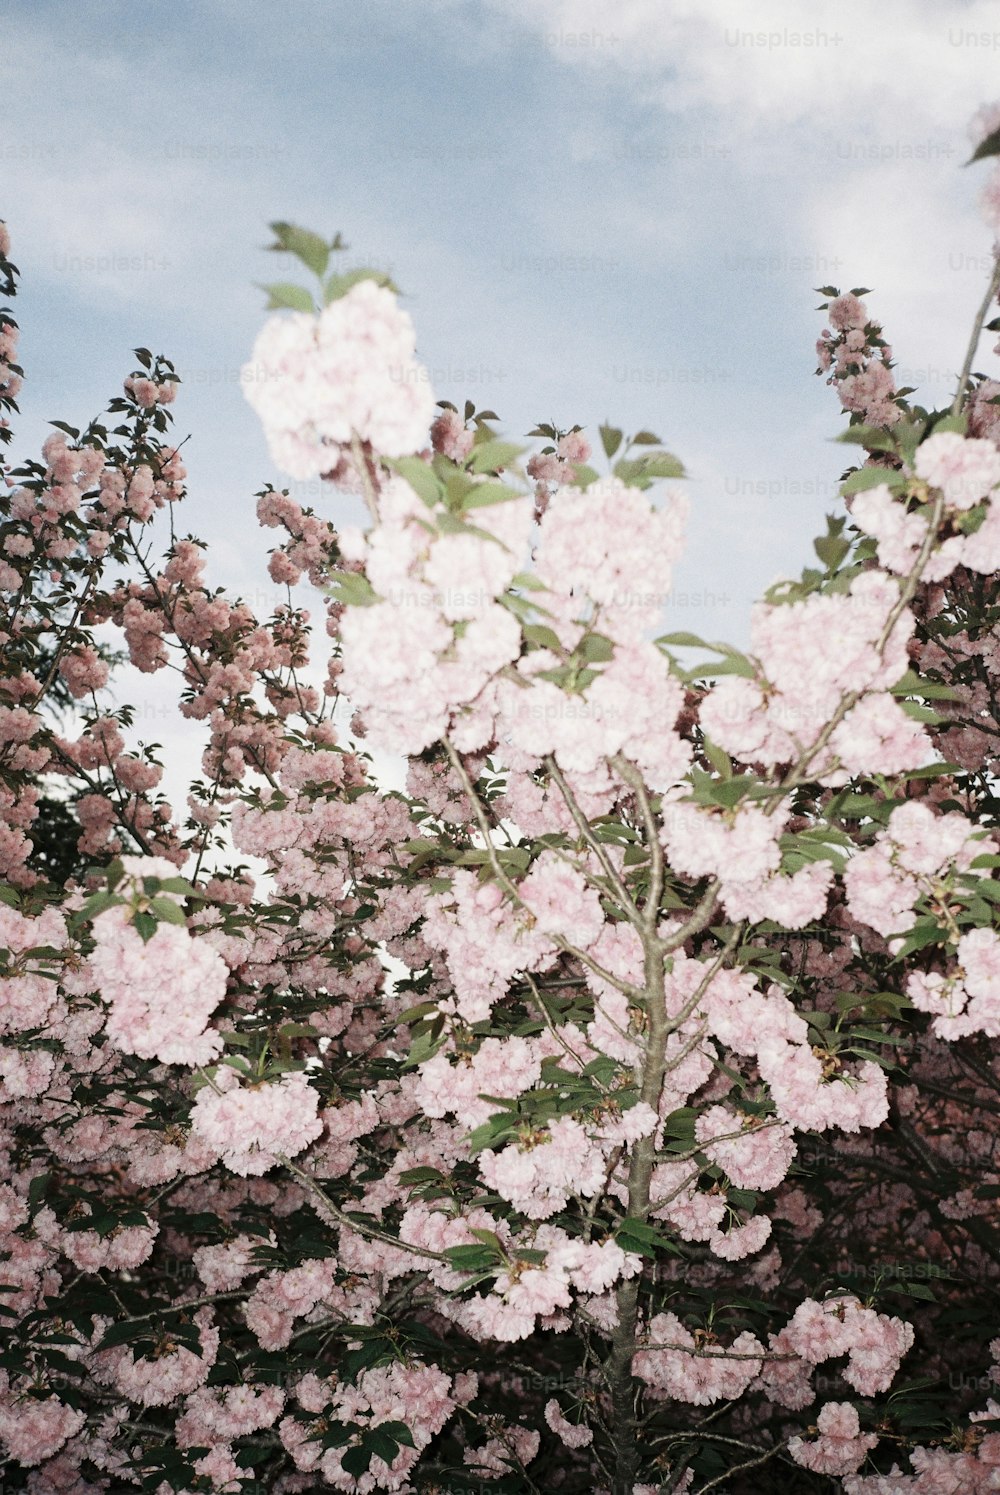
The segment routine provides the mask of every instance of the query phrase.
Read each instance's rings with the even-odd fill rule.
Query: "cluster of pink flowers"
[[[319,314],[295,313],[271,317],[257,337],[251,358],[242,371],[243,391],[262,422],[275,465],[293,477],[303,479],[334,473],[355,436],[383,456],[396,457],[417,451],[425,444],[435,408],[426,370],[414,359],[415,335],[410,317],[401,310],[394,294],[371,279],[363,279]]]
[[[633,1361],[634,1373],[657,1395],[701,1406],[741,1396],[761,1370],[765,1351],[754,1335],[745,1330],[736,1336],[728,1350],[711,1340],[696,1337],[674,1314],[669,1312],[655,1315],[649,1322],[646,1340],[648,1347],[639,1350]]]
[[[514,972],[545,970],[558,954],[559,940],[585,948],[596,942],[605,922],[598,895],[573,863],[550,851],[544,851],[516,889],[518,901],[513,908],[497,883],[481,883],[473,873],[457,871],[448,892],[434,895],[427,902],[422,937],[429,946],[443,950],[453,982],[455,1010],[471,1024],[488,1016],[493,1003],[506,992]]]
[[[760,1075],[767,1082],[778,1117],[792,1127],[818,1131],[833,1127],[852,1132],[880,1125],[888,1116],[888,1087],[884,1072],[874,1062],[863,1060],[853,1068],[833,1052],[821,1056],[811,1047],[807,1024],[781,990],[774,986],[762,994],[753,978],[744,973],[721,972],[710,982],[704,1004],[710,1030],[732,1053],[754,1055]]]
[[[258,1282],[245,1303],[245,1321],[263,1349],[271,1350],[283,1348],[290,1342],[296,1318],[309,1317],[320,1303],[331,1302],[337,1295],[334,1288],[335,1264],[331,1258],[306,1260],[296,1267],[268,1273]]]
[[[234,1069],[219,1067],[212,1082],[199,1091],[192,1108],[191,1121],[193,1133],[206,1143],[231,1171],[245,1176],[263,1174],[276,1165],[278,1154],[294,1157],[321,1134],[324,1126],[318,1114],[319,1096],[302,1071],[286,1072],[275,1082],[242,1083]]]
[[[914,475],[943,496],[942,531],[946,536],[936,544],[925,564],[923,574],[928,581],[942,581],[959,566],[987,575],[1000,568],[1000,504],[993,499],[1000,480],[1000,452],[992,440],[965,437],[953,431],[934,435],[918,447],[913,465]],[[895,497],[887,485],[883,484],[854,494],[851,505],[852,517],[862,532],[877,540],[879,563],[889,571],[905,575],[912,570],[927,536],[928,520],[922,513],[908,509],[905,499]],[[952,532],[956,520],[977,505],[986,505],[982,521],[968,533]]]
[[[739,1188],[761,1191],[775,1189],[786,1176],[796,1154],[796,1146],[791,1128],[785,1124],[753,1124],[750,1118],[743,1117],[723,1106],[713,1106],[700,1113],[695,1125],[695,1134],[707,1156],[721,1167],[733,1184]]]
[[[106,1028],[110,1041],[124,1052],[172,1063],[201,1066],[212,1061],[222,1049],[222,1035],[207,1027],[212,1014],[225,996],[229,973],[226,964],[212,946],[174,923],[160,922],[151,937],[145,941],[133,923],[129,904],[109,908],[94,920],[95,948],[88,965],[93,985],[109,1005]],[[177,869],[161,858],[123,858],[132,903],[142,907],[142,878],[172,878]]]
[[[197,1352],[170,1338],[169,1331],[163,1334],[153,1357],[137,1357],[127,1345],[121,1345],[98,1351],[92,1358],[91,1369],[97,1382],[113,1387],[121,1396],[147,1407],[166,1406],[180,1397],[189,1395],[205,1384],[218,1355],[220,1333],[208,1308],[199,1308],[193,1317],[198,1330],[199,1348]]]
[[[53,1395],[35,1396],[27,1385],[14,1387],[5,1373],[0,1371],[0,1439],[9,1458],[28,1468],[38,1465],[53,1457],[64,1444],[82,1428],[86,1419],[84,1413],[67,1405]]]
[[[853,1474],[861,1465],[869,1452],[878,1442],[877,1435],[860,1432],[860,1423],[857,1409],[848,1403],[829,1402],[821,1409],[816,1421],[818,1436],[815,1440],[807,1441],[797,1436],[789,1440],[789,1452],[796,1463],[815,1472],[833,1475]]]
[[[679,793],[665,804],[662,814],[662,839],[673,869],[695,878],[713,876],[720,880],[722,901],[730,917],[755,922],[769,918],[790,929],[799,929],[823,916],[833,875],[832,867],[824,861],[803,866],[791,874],[782,874],[780,842],[788,813],[770,814],[748,802],[733,810],[700,806],[680,798]]]
[[[892,426],[900,420],[902,412],[896,400],[896,383],[891,370],[893,353],[882,337],[882,326],[870,319],[865,302],[852,292],[834,297],[828,305],[830,328],[824,329],[816,347],[821,372],[828,372],[827,382],[835,386],[844,409],[859,416],[869,425]]]
[[[348,608],[340,627],[343,651],[342,687],[361,716],[371,742],[392,751],[419,753],[447,733],[451,719],[468,713],[495,673],[517,658],[523,644],[517,618],[499,602],[522,564],[531,521],[530,505],[511,492],[511,501],[472,511],[466,523],[457,526],[445,513],[431,511],[403,479],[389,479],[379,495],[379,522],[355,553],[365,560],[366,575],[379,599],[372,606]]]
[[[890,940],[890,949],[898,948],[900,938],[912,925],[916,908],[921,899],[946,897],[949,885],[954,887],[954,877],[968,872],[976,857],[996,854],[999,846],[956,811],[938,815],[923,801],[911,800],[893,810],[886,828],[879,832],[871,846],[851,855],[843,879],[850,914]]]
[[[848,1362],[842,1373],[845,1380],[861,1395],[870,1396],[888,1389],[904,1356],[914,1343],[913,1327],[902,1320],[879,1313],[848,1295],[819,1301],[809,1298],[799,1306],[783,1333],[785,1342],[792,1351],[813,1365],[846,1355]]]
[[[959,936],[955,952],[957,964],[952,971],[914,971],[906,979],[906,992],[915,1007],[933,1015],[932,1030],[941,1037],[951,1040],[980,1032],[991,1038],[1000,1036],[1000,941],[993,930],[979,927]]]
[[[825,749],[812,755],[810,774],[824,783],[841,784],[857,772],[894,774],[926,765],[934,754],[923,725],[912,720],[889,692],[908,667],[907,644],[915,626],[912,612],[904,607],[890,629],[890,616],[899,602],[898,584],[884,573],[869,570],[854,579],[847,594],[819,594],[784,604],[756,604],[752,617],[751,646],[758,663],[757,677],[725,676],[712,688],[700,707],[701,726],[711,739],[741,761],[768,766],[795,763],[815,742],[848,694],[863,696],[835,728]]]
[[[363,1429],[375,1428],[384,1423],[403,1423],[410,1429],[413,1445],[401,1447],[390,1465],[376,1454],[365,1474],[355,1478],[344,1469],[342,1460],[349,1445],[323,1450],[322,1443],[310,1434],[310,1424],[289,1416],[279,1425],[280,1438],[300,1471],[318,1471],[324,1482],[335,1488],[358,1491],[362,1495],[377,1489],[398,1490],[405,1487],[407,1477],[425,1448],[450,1420],[462,1393],[457,1384],[436,1366],[414,1363],[364,1370],[355,1383],[331,1384],[310,1373],[299,1382],[295,1395],[304,1412],[331,1422],[351,1423]]]

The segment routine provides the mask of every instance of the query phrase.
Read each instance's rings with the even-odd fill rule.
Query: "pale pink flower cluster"
[[[577,1121],[570,1117],[562,1117],[549,1124],[536,1141],[508,1145],[499,1152],[484,1150],[478,1158],[480,1173],[485,1183],[530,1219],[544,1219],[564,1208],[571,1196],[592,1197],[603,1188],[607,1164],[602,1148]]]
[[[164,1335],[156,1356],[138,1359],[128,1346],[116,1346],[97,1353],[93,1358],[92,1369],[95,1379],[101,1383],[111,1385],[124,1397],[147,1407],[166,1405],[193,1392],[206,1381],[218,1354],[220,1331],[213,1323],[210,1310],[202,1307],[194,1316],[199,1330],[200,1354]]]
[[[707,1156],[720,1167],[737,1188],[762,1191],[776,1188],[786,1176],[796,1154],[796,1146],[791,1128],[783,1123],[754,1126],[750,1119],[739,1115],[725,1106],[716,1105],[701,1113],[695,1122],[695,1135]]]
[[[452,515],[442,533],[436,527],[443,514],[430,510],[406,483],[396,477],[386,482],[379,497],[379,522],[367,536],[366,576],[380,599],[372,605],[347,608],[340,625],[343,654],[342,688],[361,715],[370,740],[389,751],[417,754],[445,735],[450,723],[474,703],[495,673],[518,657],[522,647],[521,628],[514,614],[498,602],[522,564],[531,526],[530,502],[512,493],[510,501],[475,510],[460,533]],[[492,737],[492,716],[487,718],[479,741],[461,744],[473,751]]]
[[[482,1208],[472,1208],[461,1214],[452,1214],[440,1208],[436,1209],[418,1202],[404,1211],[399,1226],[400,1240],[428,1251],[444,1254],[452,1247],[478,1243],[473,1230],[489,1230],[506,1244],[509,1238],[509,1228]],[[423,1265],[431,1281],[443,1291],[452,1291],[462,1286],[465,1279],[445,1262],[428,1260]]]
[[[671,590],[673,564],[681,554],[688,508],[686,497],[678,491],[670,491],[662,508],[654,508],[645,494],[611,476],[592,483],[584,492],[574,487],[559,488],[551,498],[541,524],[535,559],[535,573],[548,589],[542,603],[555,619],[553,625],[566,645],[574,646],[588,625],[619,643],[638,643],[658,621]]]
[[[540,1432],[512,1424],[506,1426],[500,1433],[490,1438],[480,1447],[464,1450],[463,1460],[480,1478],[488,1480],[506,1475],[530,1464],[537,1455],[540,1444]]]
[[[574,689],[543,677],[564,664],[553,648],[526,651],[518,618],[499,601],[523,566],[532,518],[530,502],[520,498],[474,511],[466,522],[428,508],[405,483],[393,478],[381,490],[378,522],[356,554],[380,601],[348,608],[340,626],[344,652],[341,682],[374,745],[415,755],[448,734],[462,752],[477,752],[498,741],[508,767],[530,772],[550,753],[586,794],[611,787],[606,760],[622,752],[641,768],[652,788],[667,788],[684,777],[691,749],[673,730],[684,694],[668,662],[642,635],[655,623],[669,592],[672,561],[680,549],[684,504],[675,496],[659,511],[639,491],[610,478],[586,489],[560,488],[540,523],[535,567],[541,616],[567,652],[576,648],[590,629],[604,635],[606,662]]]
[[[833,1127],[852,1132],[880,1125],[888,1116],[888,1088],[884,1072],[873,1062],[863,1061],[853,1070],[831,1053],[826,1074],[823,1060],[811,1047],[807,1025],[778,987],[771,987],[766,995],[757,989],[754,979],[740,972],[719,972],[709,985],[704,1004],[710,1030],[725,1047],[736,1053],[755,1056],[760,1075],[768,1084],[778,1117],[792,1127],[820,1131]]]
[[[427,944],[444,952],[453,983],[455,1010],[471,1024],[487,1018],[494,1002],[503,996],[515,972],[545,969],[558,954],[557,936],[584,948],[595,942],[605,921],[598,896],[577,868],[552,851],[544,851],[518,887],[519,904],[512,906],[495,882],[481,883],[475,874],[461,870],[454,874],[450,890],[428,898],[422,935]]]
[[[546,1403],[544,1410],[545,1420],[552,1431],[556,1433],[563,1444],[572,1449],[587,1447],[593,1442],[593,1430],[584,1423],[571,1423],[564,1415],[557,1399],[553,1398]]]
[[[216,1071],[214,1084],[204,1086],[198,1093],[191,1111],[192,1131],[207,1143],[230,1170],[244,1176],[263,1174],[275,1165],[279,1154],[294,1157],[322,1134],[323,1123],[318,1114],[319,1093],[309,1085],[307,1076],[301,1071],[285,1072],[275,1083],[242,1083],[235,1070],[223,1066]]]
[[[846,1355],[849,1359],[842,1376],[861,1395],[872,1396],[889,1388],[903,1358],[913,1344],[914,1331],[908,1323],[864,1307],[855,1297],[843,1296],[819,1301],[809,1298],[799,1306],[783,1333],[788,1346],[803,1359],[814,1365]]]
[[[815,1392],[811,1383],[813,1364],[794,1353],[785,1328],[777,1334],[768,1334],[768,1347],[773,1357],[765,1362],[757,1383],[771,1403],[791,1410],[801,1410],[815,1402]],[[811,1222],[811,1228],[816,1228],[818,1222]]]
[[[848,1475],[843,1482],[844,1495],[993,1495],[997,1488],[997,1471],[1000,1466],[1000,1435],[988,1432],[974,1451],[956,1453],[945,1447],[916,1447],[909,1454],[910,1463],[917,1472],[914,1476],[905,1475],[895,1463],[888,1475]],[[1000,1407],[991,1400],[986,1414],[970,1413],[970,1421],[975,1422],[979,1416],[1000,1417]]]
[[[849,1403],[829,1402],[821,1409],[816,1421],[819,1436],[814,1440],[806,1441],[797,1436],[790,1438],[788,1446],[791,1456],[799,1465],[818,1473],[833,1475],[846,1475],[855,1473],[878,1440],[877,1434],[861,1434],[858,1411]]]
[[[383,456],[396,457],[415,452],[425,444],[434,412],[433,394],[424,368],[414,360],[415,335],[411,319],[401,310],[393,293],[366,278],[318,314],[294,313],[269,318],[258,335],[250,360],[242,371],[243,392],[262,422],[275,465],[298,480],[326,475],[337,468],[355,435]]]
[[[641,770],[647,785],[658,791],[668,790],[684,777],[692,757],[690,745],[674,730],[684,703],[683,686],[671,675],[669,662],[654,644],[640,641],[618,645],[612,658],[581,691],[569,692],[544,675],[559,668],[561,659],[553,650],[539,649],[523,657],[516,667],[517,675],[504,677],[496,683],[496,732],[506,765],[520,772],[533,772],[547,755],[553,755],[577,794],[602,795],[613,787],[606,760],[622,753]]]
[[[858,415],[869,425],[891,426],[898,422],[903,412],[895,401],[896,385],[891,369],[891,352],[881,337],[882,327],[870,320],[865,302],[847,292],[829,302],[828,313],[832,331],[826,328],[817,343],[820,372],[829,372],[827,382],[835,385],[844,409]]]
[[[45,962],[32,959],[29,952],[46,947],[62,950],[67,944],[67,929],[64,917],[54,909],[46,909],[35,918],[27,917],[5,903],[0,903],[0,951],[7,951],[12,974],[0,977],[0,1033],[15,1033],[48,1026],[61,1004],[55,982],[44,974]]]
[[[464,463],[472,449],[476,431],[467,429],[466,424],[456,410],[445,408],[433,422],[430,430],[431,442],[434,450],[441,453],[460,465]]]
[[[997,854],[998,846],[992,838],[982,836],[966,818],[956,811],[938,815],[924,801],[908,801],[893,810],[886,828],[877,834],[874,844],[851,856],[844,874],[844,885],[850,914],[885,937],[900,936],[912,926],[915,908],[919,901],[956,874],[967,872],[973,860],[980,855]]]
[[[129,911],[119,906],[107,910],[94,921],[95,948],[88,962],[93,985],[109,1005],[106,1029],[110,1041],[120,1051],[163,1062],[195,1066],[210,1063],[222,1049],[222,1036],[208,1026],[212,1014],[225,996],[229,973],[224,961],[207,941],[174,924],[160,922],[153,936],[145,942],[129,919]]]
[[[332,1387],[314,1375],[304,1377],[296,1393],[306,1412],[321,1413],[328,1422],[337,1421],[373,1429],[386,1422],[405,1422],[413,1437],[413,1447],[402,1446],[391,1465],[374,1455],[367,1472],[356,1478],[343,1468],[342,1457],[350,1445],[323,1450],[322,1441],[309,1438],[306,1427],[290,1417],[283,1420],[278,1431],[297,1468],[306,1473],[317,1469],[325,1483],[335,1489],[355,1491],[362,1495],[378,1489],[394,1491],[411,1488],[407,1478],[425,1448],[446,1425],[459,1402],[459,1386],[437,1366],[413,1363],[363,1370],[354,1384],[345,1382]]]
[[[941,432],[930,437],[917,448],[914,463],[915,473],[944,496],[946,508],[960,511],[968,509],[990,496],[1000,483],[1000,453],[992,442],[964,436],[956,432]]]
[[[764,1346],[748,1331],[741,1332],[728,1350],[713,1343],[700,1345],[695,1337],[674,1313],[660,1313],[649,1321],[646,1341],[651,1347],[638,1350],[633,1361],[634,1374],[661,1396],[700,1406],[740,1397],[762,1369]]]
[[[533,1335],[539,1317],[546,1328],[567,1329],[572,1321],[563,1311],[571,1308],[574,1292],[604,1296],[615,1282],[634,1277],[641,1269],[641,1259],[610,1240],[585,1242],[569,1236],[555,1225],[543,1225],[529,1239],[533,1249],[546,1251],[542,1265],[518,1261],[499,1273],[489,1295],[459,1300],[441,1300],[437,1309],[475,1339],[514,1342]],[[517,1246],[507,1246],[508,1256],[517,1257]]]
[[[939,1037],[950,1040],[980,1032],[989,1037],[1000,1037],[1000,941],[992,929],[978,928],[967,931],[959,939],[956,951],[957,966],[949,975],[933,972],[914,971],[907,977],[906,992],[911,1002],[920,1010],[934,1014],[932,1029]]]
[[[126,876],[116,891],[128,901],[105,910],[92,921],[95,948],[87,965],[91,981],[109,1007],[105,1030],[112,1044],[124,1052],[167,1063],[198,1065],[209,1063],[222,1050],[221,1034],[207,1028],[211,1016],[226,994],[229,972],[224,960],[206,940],[193,936],[186,927],[161,921],[150,939],[144,940],[131,921],[132,910],[143,907],[147,897],[142,880],[146,878],[165,880],[177,877],[177,868],[163,857],[122,857]],[[159,894],[176,905],[182,901],[178,894]]]
[[[25,1467],[32,1467],[50,1458],[83,1427],[86,1418],[82,1411],[72,1408],[53,1396],[36,1397],[28,1394],[26,1388],[18,1391],[10,1390],[6,1374],[0,1373],[0,1438],[8,1458]]]
[[[263,1349],[274,1350],[286,1347],[290,1341],[296,1318],[309,1316],[319,1303],[330,1299],[334,1291],[335,1263],[332,1258],[313,1258],[287,1270],[270,1272],[258,1282],[245,1304],[246,1322]]]
[[[721,898],[729,917],[757,922],[767,918],[781,923],[785,928],[796,929],[820,918],[825,910],[833,869],[825,862],[812,863],[789,875],[782,875],[779,841],[787,815],[767,816],[761,808],[745,802],[732,812],[707,808],[678,798],[665,801],[661,817],[663,842],[673,869],[693,877],[713,876],[721,880]]]
[[[904,607],[883,646],[879,641],[899,600],[898,582],[884,573],[869,570],[855,578],[848,594],[817,594],[792,603],[755,605],[751,629],[752,649],[759,663],[759,677],[725,676],[711,689],[701,706],[700,719],[706,735],[741,761],[769,766],[793,762],[814,743],[846,695],[857,692],[864,696],[835,728],[827,748],[815,757],[810,771],[824,783],[843,783],[849,774],[878,772],[895,773],[924,765],[934,753],[922,726],[910,719],[888,691],[908,668],[907,642],[914,628],[913,614]]]
[[[424,1114],[437,1118],[453,1113],[461,1125],[472,1128],[484,1122],[498,1107],[479,1098],[483,1094],[512,1100],[534,1087],[540,1078],[542,1054],[537,1043],[515,1035],[505,1039],[485,1038],[474,1055],[453,1065],[444,1050],[420,1066],[418,1083],[413,1095]]]
[[[148,1221],[146,1225],[121,1227],[103,1237],[93,1230],[63,1230],[60,1242],[61,1251],[80,1271],[87,1272],[129,1270],[138,1266],[151,1255],[159,1228],[155,1221]]]
[[[110,666],[98,653],[94,646],[83,646],[65,654],[59,662],[59,671],[71,695],[78,700],[92,691],[100,690],[106,683],[110,672]]]
[[[176,1436],[179,1447],[203,1446],[224,1443],[273,1425],[282,1411],[285,1401],[284,1392],[277,1386],[243,1386],[213,1388],[201,1387],[187,1397],[183,1412],[176,1425]]]
[[[218,1292],[231,1290],[237,1287],[255,1270],[252,1260],[253,1252],[257,1244],[265,1244],[245,1235],[240,1235],[229,1241],[200,1247],[194,1251],[192,1259],[199,1278],[209,1292]]]
[[[698,1169],[679,1162],[662,1162],[654,1167],[651,1180],[651,1208],[654,1219],[666,1221],[683,1240],[706,1242],[712,1254],[722,1259],[736,1261],[760,1251],[771,1234],[771,1220],[765,1215],[759,1215],[740,1221],[740,1217],[723,1192],[715,1187],[705,1191],[700,1188]]]
[[[770,1237],[772,1226],[771,1221],[766,1215],[756,1215],[742,1224],[732,1226],[728,1231],[714,1230],[708,1240],[709,1249],[718,1258],[729,1261],[737,1261],[759,1252]]]
[[[917,449],[913,471],[933,489],[941,491],[944,501],[944,521],[950,526],[963,512],[986,500],[985,520],[972,533],[954,533],[934,545],[921,574],[926,581],[944,580],[959,564],[982,574],[992,574],[1000,565],[1000,506],[995,497],[1000,478],[1000,454],[993,440],[964,436],[952,431],[932,436]],[[902,576],[912,570],[927,536],[928,520],[920,513],[908,512],[905,501],[896,498],[885,484],[855,494],[851,501],[852,518],[861,530],[877,540],[879,564]]]

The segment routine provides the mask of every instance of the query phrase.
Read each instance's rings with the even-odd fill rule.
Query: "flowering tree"
[[[11,1328],[0,1363],[4,1487],[74,1495],[103,1491],[665,1491],[843,1489],[849,1493],[994,1490],[1000,1458],[996,1321],[1000,990],[1000,840],[991,742],[1000,734],[1000,386],[972,369],[1000,282],[998,261],[949,410],[925,410],[895,386],[890,351],[860,296],[830,287],[819,360],[845,407],[858,457],[812,567],[755,606],[749,651],[656,630],[684,533],[683,469],[651,433],[602,428],[599,465],[582,430],[543,426],[521,482],[521,449],[495,435],[493,413],[434,406],[408,320],[385,276],[330,272],[335,242],[281,223],[275,241],[318,277],[318,293],[278,284],[245,381],[281,469],[364,497],[368,526],[341,527],[269,487],[258,498],[259,521],[278,533],[269,572],[289,597],[266,621],[206,584],[203,546],[173,525],[186,474],[170,430],[176,371],[146,350],[105,420],[56,428],[41,457],[10,471],[0,525],[0,991],[0,1312]],[[181,816],[162,798],[155,751],[125,746],[132,715],[107,693],[119,642],[138,671],[180,673],[180,712],[204,733],[203,771]],[[16,323],[2,313],[3,406],[17,409]],[[380,789],[367,748],[406,757],[406,794]],[[1000,110],[977,120],[978,156],[1000,150]],[[325,624],[314,632],[293,591],[306,578]],[[12,296],[17,278],[3,230],[0,269]],[[332,722],[342,697],[355,713],[349,739]],[[168,520],[169,544],[156,562],[153,528]]]

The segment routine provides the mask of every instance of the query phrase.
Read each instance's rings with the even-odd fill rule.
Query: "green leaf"
[[[657,1227],[645,1221],[634,1219],[627,1219],[622,1221],[615,1233],[614,1240],[624,1251],[652,1258],[664,1252],[676,1255],[680,1254],[680,1248]]]
[[[599,479],[600,475],[598,471],[588,464],[577,464],[574,469],[573,486],[585,491],[591,484]]]
[[[470,487],[460,503],[463,512],[510,501],[523,496],[499,480],[478,482]]]
[[[681,678],[689,682],[708,676],[736,675],[752,679],[756,677],[756,670],[748,658],[734,653],[716,663],[708,662],[704,663],[684,672]]]
[[[371,1461],[372,1451],[366,1440],[365,1444],[346,1449],[341,1456],[341,1464],[345,1471],[357,1478],[367,1472]]]
[[[941,725],[946,719],[931,708],[910,699],[905,699],[899,702],[901,709],[908,717],[919,722],[934,725]]]
[[[352,606],[372,606],[381,600],[375,592],[367,578],[362,573],[350,572],[333,572],[327,591],[338,602]]]
[[[314,313],[316,309],[313,295],[306,289],[291,283],[258,284],[258,287],[268,294],[267,310],[286,309],[309,313]]]
[[[387,461],[386,465],[402,477],[425,503],[430,507],[436,506],[443,497],[444,487],[430,466],[419,458],[410,456]]]
[[[332,302],[343,297],[358,284],[365,280],[372,280],[378,285],[398,294],[399,288],[388,275],[372,268],[361,268],[341,274],[331,275],[323,284],[324,305],[328,305]]]
[[[732,761],[726,752],[711,741],[708,737],[704,737],[702,745],[703,751],[711,764],[724,780],[730,780],[733,776],[733,766]]]
[[[898,682],[890,688],[890,693],[895,696],[919,696],[926,699],[936,699],[953,700],[959,698],[959,693],[945,685],[922,679],[913,669],[908,669]]]
[[[863,467],[850,474],[841,486],[841,493],[845,496],[884,485],[895,491],[901,490],[905,485],[906,480],[903,474],[881,467]]]
[[[1000,126],[985,136],[965,165],[971,164],[979,160],[1000,154]]]
[[[577,651],[584,660],[589,663],[600,663],[609,662],[614,656],[614,647],[611,641],[602,634],[592,633],[584,638]]]
[[[450,1264],[455,1271],[465,1274],[480,1272],[487,1272],[496,1265],[501,1258],[498,1251],[485,1245],[459,1245],[446,1248],[443,1254],[448,1258]]]
[[[80,908],[80,917],[87,920],[94,919],[111,907],[123,905],[124,900],[113,893],[105,891],[101,891],[88,898]]]
[[[647,487],[654,479],[678,479],[686,476],[685,469],[679,459],[671,454],[665,453],[652,454],[633,459],[620,459],[612,469],[621,482],[631,486]]]
[[[176,902],[167,897],[155,897],[151,903],[151,911],[159,921],[186,927],[187,921],[184,911]]]
[[[623,431],[608,425],[602,425],[599,429],[599,434],[606,457],[610,460],[615,454],[619,448],[623,439]]]
[[[563,651],[558,635],[551,628],[541,624],[529,624],[524,627],[523,632],[527,641],[537,646],[559,654]]]
[[[693,647],[707,649],[714,647],[707,643],[697,635],[690,632],[680,631],[661,636],[655,640],[658,647]]]
[[[838,442],[861,445],[870,451],[896,452],[896,443],[894,437],[882,427],[862,424],[851,426],[834,439]]]
[[[144,912],[137,912],[131,921],[145,944],[156,934],[157,921],[151,914]]]
[[[944,938],[944,932],[934,917],[924,916],[918,919],[904,939],[894,958],[895,962],[912,953],[929,945],[941,942]]]
[[[928,430],[927,435],[938,434],[945,432],[952,432],[962,435],[967,434],[968,418],[963,414],[954,415],[947,411],[939,417],[932,420],[932,424]]]
[[[475,474],[489,474],[508,467],[523,453],[525,449],[513,443],[497,439],[489,439],[474,446],[470,458],[469,465]]]
[[[317,234],[293,224],[277,220],[269,225],[275,235],[276,243],[268,247],[273,251],[291,253],[319,277],[324,275],[328,265],[331,245]]]

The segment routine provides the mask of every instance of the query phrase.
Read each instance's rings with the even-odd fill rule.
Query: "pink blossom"
[[[263,1174],[275,1165],[278,1153],[294,1157],[321,1135],[324,1126],[318,1115],[318,1094],[302,1071],[286,1072],[274,1083],[242,1084],[233,1069],[219,1068],[213,1085],[207,1085],[199,1091],[192,1109],[192,1130],[210,1145],[230,1170],[245,1176]]]

